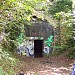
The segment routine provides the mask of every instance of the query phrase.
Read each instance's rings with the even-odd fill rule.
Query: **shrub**
[[[68,50],[67,53],[68,51],[67,55],[68,57],[73,59],[74,57],[75,59],[75,40],[73,38],[69,38],[71,39],[68,39],[65,47],[62,47],[66,50]]]

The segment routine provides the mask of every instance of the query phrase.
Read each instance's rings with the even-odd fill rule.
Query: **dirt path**
[[[64,56],[63,55],[55,56],[52,57],[52,56],[48,58],[49,57],[35,58],[31,58],[23,56],[16,55],[18,56],[15,57],[19,58],[20,62],[19,61],[15,69],[17,73],[18,72],[22,69],[23,69],[24,73],[27,75],[70,75],[72,70],[73,62],[72,60],[68,59]]]

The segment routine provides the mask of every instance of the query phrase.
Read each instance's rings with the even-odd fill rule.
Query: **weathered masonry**
[[[25,35],[26,35],[26,37],[28,37],[28,40],[29,40],[28,42],[30,41],[30,42],[32,42],[32,46],[34,51],[33,51],[34,53],[31,53],[34,54],[34,57],[40,57],[43,56],[46,53],[46,54],[49,54],[52,49],[51,49],[49,44],[50,44],[50,42],[49,39],[51,39],[52,40],[53,38],[51,39],[51,37],[50,36],[53,36],[54,34],[52,26],[46,20],[42,20],[36,17],[36,16],[33,16],[31,21],[31,25],[25,25]],[[48,40],[46,44],[45,41]],[[29,47],[30,45],[28,46]],[[51,42],[52,43],[52,42]],[[29,43],[28,43],[29,44]]]
[[[52,26],[45,20],[39,20],[37,17],[33,16],[31,23],[31,27],[30,25],[26,25],[25,32],[26,36],[29,37],[44,37],[44,39],[47,39],[49,36],[54,34]]]

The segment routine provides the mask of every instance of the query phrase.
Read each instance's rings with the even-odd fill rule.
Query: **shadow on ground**
[[[69,59],[68,60],[65,56],[61,55],[48,57],[35,58],[31,58],[29,57],[16,55],[16,58],[19,58],[20,61],[18,62],[16,67],[15,68],[16,72],[20,72],[21,68],[23,70],[26,75],[70,75],[72,70],[73,62],[73,60]]]

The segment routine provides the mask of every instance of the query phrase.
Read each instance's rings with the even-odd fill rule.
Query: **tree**
[[[17,0],[19,1],[15,0],[4,0],[6,1],[1,0],[0,5],[1,5],[0,10],[1,8],[0,14],[1,12],[1,17],[0,24],[1,22],[1,27],[3,27],[5,35],[6,35],[6,39],[8,42],[8,47],[6,43],[5,45],[6,42],[4,40],[2,44],[6,50],[6,48],[7,48],[13,51],[14,49],[15,51],[14,47],[15,49],[17,45],[17,40],[15,39],[21,39],[19,38],[20,34],[23,34],[23,36],[25,32],[24,28],[25,30],[25,24],[29,24],[30,26],[30,22],[32,14],[36,9],[35,6],[36,8],[39,3],[42,4],[41,8],[38,8],[42,10],[44,6],[42,3],[45,3],[46,0]],[[1,31],[2,33],[2,28]]]
[[[73,37],[75,41],[75,1],[73,0],[72,8],[73,18]]]
[[[71,0],[55,0],[52,5],[50,5],[50,7],[48,11],[49,12],[49,14],[52,14],[54,18],[56,18],[58,20],[58,26],[57,27],[58,27],[58,30],[59,32],[58,33],[60,34],[58,36],[59,36],[58,41],[60,46],[61,45],[61,24],[62,24],[62,20],[64,19],[64,21],[68,21],[67,23],[69,22],[69,20],[71,17],[70,17],[71,15],[67,13],[71,13],[71,10],[72,10],[72,1]],[[65,19],[67,19],[65,20]],[[65,22],[64,22],[65,23]]]

